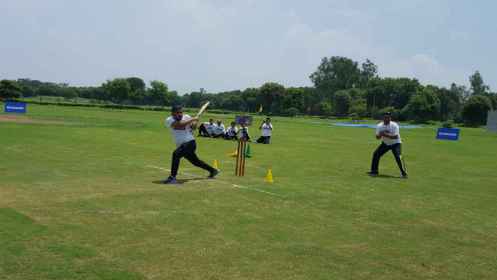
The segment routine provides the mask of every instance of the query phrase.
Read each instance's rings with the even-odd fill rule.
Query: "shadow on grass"
[[[178,184],[184,184],[190,182],[198,181],[209,180],[209,178],[192,178],[188,179],[177,179]],[[152,183],[161,185],[165,185],[164,182],[166,180],[154,180],[156,181],[152,181]]]
[[[378,174],[380,175],[375,176],[375,178],[387,179],[391,179],[406,180],[398,176],[394,176],[390,175]]]

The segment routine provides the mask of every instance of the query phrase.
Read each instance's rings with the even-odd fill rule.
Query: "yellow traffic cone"
[[[274,182],[272,172],[271,168],[270,170],[269,168],[267,174],[265,178],[265,182],[269,183],[273,183]]]
[[[218,169],[219,169],[218,165],[218,161],[216,160],[214,160],[213,164],[213,168]]]

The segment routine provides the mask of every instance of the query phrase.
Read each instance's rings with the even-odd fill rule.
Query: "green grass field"
[[[0,279],[343,279],[497,279],[497,136],[480,129],[462,129],[460,142],[435,141],[435,127],[401,130],[404,143],[403,149],[410,176],[408,180],[398,179],[399,174],[391,153],[382,158],[380,171],[385,177],[373,178],[367,177],[372,152],[378,144],[372,129],[335,127],[327,120],[304,118],[273,118],[274,132],[272,145],[251,145],[253,158],[247,160],[246,178],[234,177],[234,158],[228,156],[235,148],[235,143],[223,140],[198,139],[198,155],[208,163],[218,159],[222,172],[217,180],[205,180],[206,173],[182,160],[179,178],[187,180],[180,186],[161,185],[157,182],[167,177],[174,143],[168,130],[162,126],[165,113],[30,105],[27,117],[6,120],[6,115],[0,114],[0,207]],[[275,184],[264,183],[267,168],[272,168]],[[251,127],[252,137],[260,135],[255,127]],[[234,116],[223,115],[225,122]]]

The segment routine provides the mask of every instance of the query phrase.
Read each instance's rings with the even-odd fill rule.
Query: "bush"
[[[17,82],[9,80],[1,80],[0,83],[0,99],[15,99],[21,97],[21,89],[18,84]]]
[[[475,127],[486,124],[488,111],[492,109],[492,104],[490,100],[484,96],[476,95],[471,97],[464,105],[462,113],[463,121],[466,126]]]
[[[298,115],[299,111],[297,108],[292,107],[284,111],[284,114],[285,116],[294,117]]]
[[[322,101],[324,102],[319,103],[319,113],[322,115],[326,116],[330,116],[332,114],[333,108],[331,103]]]
[[[439,114],[440,105],[440,101],[433,90],[434,89],[429,88],[425,88],[418,92],[410,98],[409,102],[403,109],[403,115],[406,115],[409,119],[414,121],[418,123],[425,123],[431,120],[436,120]]]
[[[336,92],[333,99],[334,105],[334,113],[338,116],[345,116],[349,112],[349,108],[351,103],[351,98],[347,90],[342,90]]]
[[[351,105],[349,108],[349,116],[353,114],[355,114],[359,117],[366,117],[370,114],[368,114],[366,100],[361,98],[353,101],[352,101]]]
[[[356,113],[351,113],[350,115],[349,113],[349,117],[350,117],[352,121],[359,120],[360,118],[358,114]]]
[[[452,120],[448,120],[444,122],[443,121],[442,126],[444,128],[453,128],[454,126],[454,121]]]

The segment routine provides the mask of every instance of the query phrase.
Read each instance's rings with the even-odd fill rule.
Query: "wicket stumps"
[[[246,151],[246,141],[242,139],[238,140],[237,151],[236,164],[235,171],[235,175],[238,176],[244,176],[245,169]]]

